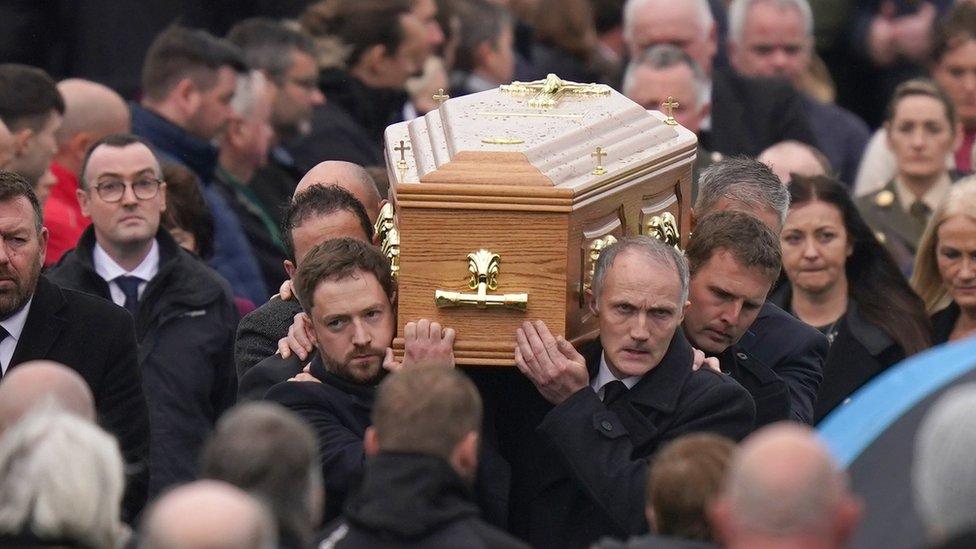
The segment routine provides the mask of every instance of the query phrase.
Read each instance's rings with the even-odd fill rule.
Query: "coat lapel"
[[[41,274],[38,282],[24,328],[10,363],[12,367],[27,361],[45,358],[57,340],[65,325],[65,320],[57,315],[66,303],[60,288],[49,281]]]

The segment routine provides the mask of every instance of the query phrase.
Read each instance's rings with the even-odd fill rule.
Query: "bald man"
[[[243,491],[224,482],[207,480],[190,483],[172,490],[160,498],[147,512],[138,546],[139,549],[273,549],[277,547],[276,530],[271,516],[261,503]]]
[[[372,179],[361,166],[347,162],[330,161],[321,163],[308,172],[299,184],[282,224],[289,257],[284,267],[291,277],[307,251],[320,243],[333,238],[348,237],[374,242],[373,224],[383,203]],[[245,395],[244,374],[258,363],[273,356],[278,351],[278,341],[287,335],[295,315],[302,312],[302,308],[291,295],[289,279],[283,288],[283,292],[243,318],[239,324],[235,349],[235,359],[241,382],[239,395]],[[321,191],[311,192],[316,185]]]
[[[13,369],[0,381],[0,437],[6,429],[14,424],[28,411],[38,404],[51,403],[66,411],[94,422],[96,417],[93,393],[84,379],[75,371],[60,363],[46,360],[36,360],[24,363]]]
[[[831,176],[832,170],[829,160],[817,149],[807,144],[796,141],[785,141],[776,144],[764,150],[757,159],[768,166],[784,185],[789,185],[793,174],[806,177],[813,176]]]
[[[58,89],[64,98],[66,107],[62,124],[55,136],[58,149],[51,166],[51,172],[57,181],[44,205],[44,220],[49,232],[45,266],[56,263],[66,251],[74,248],[84,229],[91,223],[82,213],[77,196],[79,174],[85,154],[91,145],[107,135],[130,132],[130,116],[128,107],[121,96],[106,86],[82,79],[69,79],[58,83]]]
[[[861,516],[861,502],[851,493],[845,474],[840,470],[814,432],[808,427],[786,422],[768,426],[756,432],[743,442],[730,470],[724,493],[715,501],[710,510],[712,525],[724,546],[731,549],[763,547],[803,547],[832,548],[844,547],[851,538]]]

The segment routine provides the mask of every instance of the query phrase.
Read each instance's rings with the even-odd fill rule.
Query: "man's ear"
[[[703,120],[709,116],[711,112],[711,108],[712,106],[710,102],[705,102],[699,109],[698,116],[699,120]]]
[[[223,137],[234,149],[240,150],[246,146],[246,140],[249,138],[246,126],[243,119],[237,115],[233,115],[228,121]]]
[[[371,426],[366,429],[364,439],[364,451],[366,455],[371,457],[377,455],[380,451],[375,428]]]
[[[12,133],[14,140],[14,156],[22,156],[26,151],[29,146],[31,138],[34,137],[35,133],[30,127],[25,127]]]
[[[471,431],[458,443],[451,455],[451,464],[460,476],[465,479],[473,482],[477,470],[479,443],[479,434],[475,431]]]
[[[287,259],[283,261],[284,268],[289,278],[293,280],[294,278],[295,272],[297,269],[293,262]]]
[[[89,213],[90,201],[89,192],[79,187],[76,191],[76,196],[78,200],[83,215],[90,218],[90,211]]]
[[[96,141],[96,137],[92,132],[82,131],[77,133],[69,139],[65,148],[73,158],[77,161],[80,166],[88,150],[91,146]]]
[[[891,137],[891,126],[890,122],[885,121],[883,125],[885,136],[885,142],[889,150],[893,150],[892,142]]]
[[[171,92],[180,111],[184,117],[191,117],[197,110],[202,100],[199,90],[196,84],[192,79],[187,77],[179,81]]]
[[[46,255],[47,245],[49,237],[49,232],[47,228],[42,226],[41,230],[39,234],[39,240],[40,252],[41,264],[43,265]]]

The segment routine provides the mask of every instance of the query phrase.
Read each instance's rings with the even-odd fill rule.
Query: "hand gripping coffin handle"
[[[526,311],[528,299],[528,293],[500,294],[488,294],[488,291],[494,291],[498,288],[497,279],[499,271],[500,256],[484,249],[468,254],[468,266],[471,276],[468,287],[478,293],[467,293],[439,290],[435,290],[435,303],[438,308],[459,307],[473,307],[481,309],[492,308],[508,308]]]

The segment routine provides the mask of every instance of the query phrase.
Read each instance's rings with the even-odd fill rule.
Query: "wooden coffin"
[[[657,111],[648,111],[605,85],[580,88],[551,78],[532,85],[517,85],[443,101],[438,109],[422,117],[388,127],[385,137],[391,203],[377,224],[398,278],[398,334],[408,321],[427,318],[457,329],[455,351],[459,365],[512,366],[516,329],[526,319],[543,319],[553,331],[576,343],[595,336],[597,327],[583,300],[595,259],[610,237],[648,233],[684,246],[690,229],[690,183],[697,142],[694,135]],[[394,349],[402,353],[403,340],[394,341]]]

